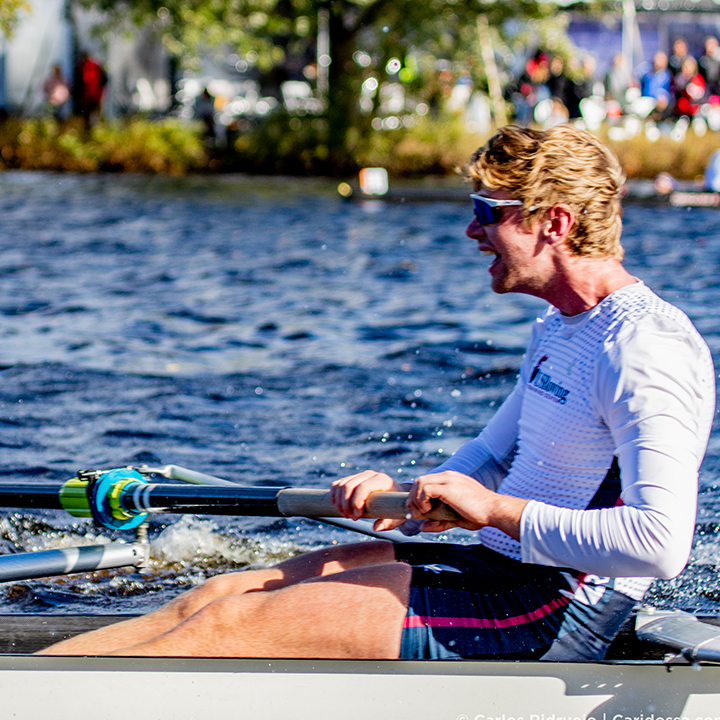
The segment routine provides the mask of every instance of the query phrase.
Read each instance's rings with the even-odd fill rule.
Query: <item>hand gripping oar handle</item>
[[[199,485],[230,486],[237,484],[221,478],[185,468],[177,465],[168,464],[163,466],[149,466],[145,465],[134,468],[143,475],[160,475],[170,480],[176,480]],[[369,518],[367,522],[359,522],[346,518],[313,516],[312,520],[317,522],[357,533],[378,539],[390,540],[394,542],[428,542],[419,536],[407,536],[396,530],[374,531],[371,527]]]
[[[308,489],[286,488],[279,492],[277,498],[277,507],[282,514],[288,516],[321,517],[343,517],[330,499],[330,491],[319,489]],[[370,494],[365,504],[364,517],[369,518],[396,519],[409,519],[409,511],[406,503],[408,496],[408,492],[375,492]],[[441,521],[457,521],[460,517],[450,506],[439,504],[421,519]]]
[[[281,490],[277,496],[277,506],[283,515],[292,516],[340,518],[340,514],[330,500],[329,491],[320,489],[305,489],[287,488]],[[406,519],[408,511],[406,504],[407,493],[399,492],[384,492],[371,495],[366,506],[366,518]],[[160,467],[141,466],[137,469],[144,475],[152,473],[158,474],[168,479],[180,480],[191,484],[231,487],[238,487],[235,483],[216,477],[175,465],[167,465]],[[460,516],[447,506],[439,502],[426,519],[456,521]]]

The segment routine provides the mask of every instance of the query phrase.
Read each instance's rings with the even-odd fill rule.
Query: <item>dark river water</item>
[[[4,173],[0,183],[0,482],[66,480],[80,469],[173,463],[242,483],[326,487],[332,478],[373,467],[403,480],[435,466],[482,428],[510,390],[519,369],[532,320],[544,304],[526,296],[494,296],[489,289],[488,262],[464,235],[471,204],[342,202],[331,183],[285,179],[191,178],[187,179]],[[127,569],[0,585],[0,612],[135,612],[151,609],[216,572],[268,563],[323,544],[356,540],[356,534],[296,519],[174,517],[162,515],[151,520],[152,565],[144,575]],[[626,266],[665,298],[684,309],[704,335],[719,367],[720,241],[717,210],[627,206],[625,218]],[[653,585],[651,602],[713,613],[720,609],[718,526],[720,521],[720,436],[715,429],[701,475],[701,505],[692,560],[680,578]],[[0,554],[132,538],[132,534],[102,530],[57,511],[0,511]]]

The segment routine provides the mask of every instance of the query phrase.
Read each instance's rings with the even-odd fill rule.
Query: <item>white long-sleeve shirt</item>
[[[615,589],[639,600],[655,577],[668,578],[679,574],[688,559],[694,530],[698,470],[708,442],[715,402],[714,371],[709,349],[685,315],[639,282],[617,290],[588,312],[568,318],[552,307],[537,319],[516,387],[481,434],[434,471],[453,470],[473,476],[488,487],[506,495],[530,499],[522,514],[520,542],[489,526],[478,531],[482,544],[523,562],[572,568],[594,575],[619,578]],[[614,457],[619,467],[621,486],[617,506],[598,499],[608,488]]]

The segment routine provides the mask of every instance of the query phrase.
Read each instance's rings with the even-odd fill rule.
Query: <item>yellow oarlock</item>
[[[137,513],[133,514],[129,513],[122,507],[121,500],[121,496],[123,488],[130,483],[138,483],[137,479],[133,478],[126,478],[126,479],[118,481],[112,485],[111,489],[107,496],[112,516],[117,520],[127,520],[136,517]]]

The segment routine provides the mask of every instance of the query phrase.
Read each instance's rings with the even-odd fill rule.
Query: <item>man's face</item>
[[[479,251],[494,257],[489,269],[492,289],[497,293],[520,292],[536,295],[542,281],[543,269],[538,260],[540,247],[537,228],[533,229],[525,224],[523,220],[522,206],[507,206],[502,209],[502,216],[499,222],[483,225],[474,217],[466,231],[467,236],[477,241]],[[480,188],[476,194],[494,199],[513,200],[512,195],[505,191]]]

